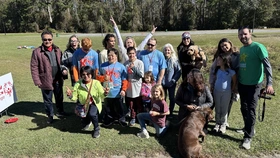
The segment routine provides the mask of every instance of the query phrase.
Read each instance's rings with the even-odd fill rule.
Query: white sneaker
[[[82,130],[85,131],[89,130],[89,129],[92,124],[92,122],[89,123],[89,124],[85,126]]]
[[[220,128],[220,125],[216,124],[213,130],[216,132],[219,132]]]
[[[250,148],[251,139],[249,138],[244,138],[244,140],[242,146],[244,149],[249,150]]]
[[[226,125],[224,124],[220,126],[220,132],[224,134],[225,132],[226,134]]]
[[[148,134],[147,130],[143,130],[142,132],[138,133],[137,134],[138,137],[143,138],[149,138],[149,132]]]

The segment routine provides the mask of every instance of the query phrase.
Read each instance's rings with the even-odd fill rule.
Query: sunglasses
[[[92,74],[88,73],[84,73],[83,72],[82,77],[89,76]]]
[[[52,41],[52,39],[43,39],[43,41]]]
[[[149,43],[149,44],[146,45],[149,46],[154,47],[155,45]]]
[[[77,43],[79,41],[75,40],[72,40],[69,42],[73,43]]]

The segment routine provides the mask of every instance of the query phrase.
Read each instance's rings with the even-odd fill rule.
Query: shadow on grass
[[[29,128],[29,130],[38,130],[43,129],[50,126],[59,130],[62,132],[78,133],[85,134],[90,134],[92,131],[81,131],[82,126],[80,118],[74,114],[75,103],[69,102],[65,102],[64,105],[65,112],[69,114],[69,116],[60,119],[55,116],[54,119],[54,123],[50,125],[46,124],[47,118],[45,114],[44,106],[42,102],[19,102],[10,106],[8,110],[9,114],[16,116],[17,115],[32,117],[32,122],[38,126],[34,128]],[[166,134],[162,137],[156,138],[159,143],[163,146],[167,154],[175,158],[180,158],[177,147],[178,135],[179,130],[180,126],[178,124],[177,126],[171,125],[168,130]],[[135,134],[139,132],[140,128],[138,122],[135,126],[129,127],[123,127],[117,123],[105,128],[111,129],[115,129],[120,132],[118,134],[122,135],[131,134]],[[240,140],[225,134],[218,134],[212,131],[214,126],[212,121],[208,125],[208,135],[211,135],[237,142],[242,141]],[[176,117],[169,119],[172,123],[179,122]],[[151,137],[156,137],[156,134],[150,134]],[[237,130],[232,128],[228,128],[228,130]],[[53,110],[56,110],[55,106]]]
[[[215,125],[211,124],[208,124],[208,135],[210,135],[223,138],[224,139],[225,139],[236,142],[240,142],[243,140],[241,139],[240,139],[230,136],[225,133],[225,134],[215,132],[213,129]],[[228,130],[236,131],[238,129],[232,128],[227,127],[227,131]]]
[[[47,124],[47,117],[45,113],[44,106],[42,102],[18,102],[9,107],[8,111],[9,115],[15,115],[13,116],[20,115],[32,117],[31,121],[37,125],[37,127],[33,128],[29,128],[29,130],[38,130],[43,129],[50,126],[59,130],[63,132],[78,133],[83,133],[87,134],[91,131],[81,131],[82,126],[81,121],[79,117],[75,115],[74,111],[75,103],[69,102],[64,102],[64,109],[68,116],[61,118],[54,116],[54,122],[51,124]],[[54,104],[54,114],[56,114],[56,109]]]

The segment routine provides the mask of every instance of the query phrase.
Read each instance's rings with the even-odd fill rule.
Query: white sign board
[[[10,73],[0,76],[0,112],[1,112],[6,109],[10,106],[17,101],[16,91],[15,90],[13,82],[12,74]]]

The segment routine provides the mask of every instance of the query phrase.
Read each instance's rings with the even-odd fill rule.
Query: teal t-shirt
[[[110,88],[110,90],[106,98],[119,98],[121,97],[120,94],[122,86],[122,81],[127,79],[127,73],[126,69],[124,65],[118,62],[113,63],[109,63],[108,61],[101,64],[100,70],[100,74],[103,75],[108,75],[109,77],[109,81],[106,81]],[[109,86],[112,85],[112,87]]]
[[[243,46],[240,50],[240,55],[239,76],[238,78],[240,83],[246,85],[255,85],[261,83],[263,80],[264,74],[264,70],[263,66],[262,61],[264,58],[268,57],[268,53],[267,50],[264,45],[261,44],[257,42],[253,42],[248,46]]]

